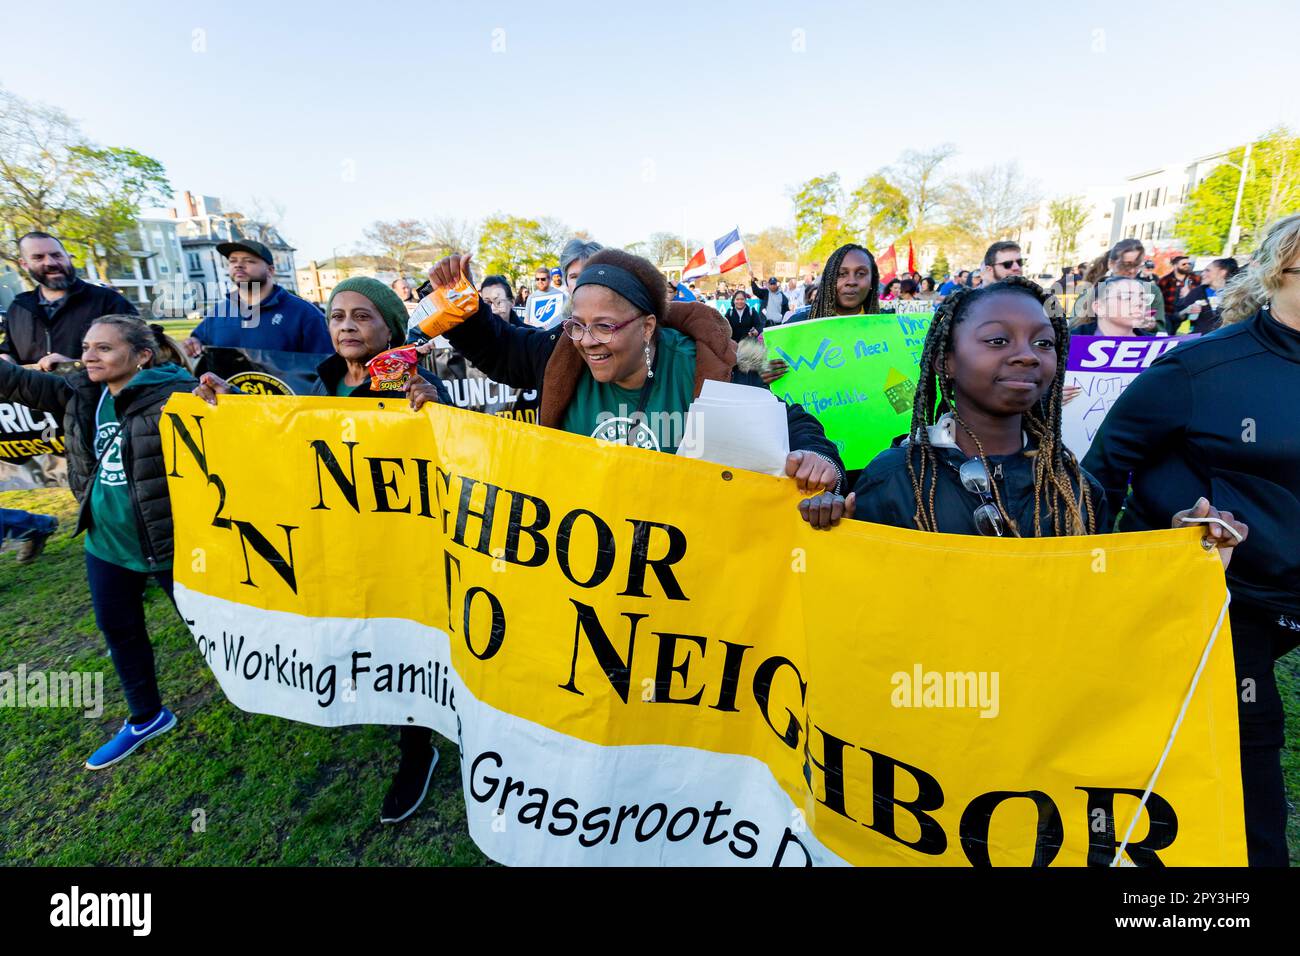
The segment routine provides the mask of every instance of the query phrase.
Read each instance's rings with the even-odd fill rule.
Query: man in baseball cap
[[[230,294],[214,303],[211,309],[182,345],[189,356],[198,357],[204,346],[264,349],[325,355],[334,352],[324,318],[317,307],[276,284],[274,257],[266,245],[255,240],[241,239],[218,244],[216,248],[227,260],[228,273],[233,286]]]

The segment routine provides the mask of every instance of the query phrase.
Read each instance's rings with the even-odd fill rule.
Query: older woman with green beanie
[[[346,279],[334,288],[326,309],[327,326],[335,352],[316,367],[319,378],[313,393],[319,395],[362,397],[385,397],[371,389],[367,363],[382,351],[404,344],[407,332],[407,312],[399,296],[391,288],[374,278],[358,277]],[[381,806],[381,823],[396,823],[409,817],[422,804],[439,754],[432,744],[432,730],[423,727],[401,726],[399,733],[400,764]],[[413,410],[430,401],[452,404],[443,383],[425,369],[417,367],[418,376],[413,376],[405,388]],[[239,390],[212,373],[205,373],[193,393],[215,405],[220,394],[239,394]]]
[[[407,312],[399,296],[387,285],[371,277],[353,277],[343,281],[333,289],[326,307],[326,321],[334,353],[317,366],[318,380],[310,394],[335,396],[384,397],[370,389],[367,363],[382,351],[405,344],[407,332]],[[440,380],[423,369],[418,369],[419,377],[413,377],[406,388],[412,408],[417,409],[430,400],[451,404],[450,397]],[[194,393],[214,404],[218,394],[240,393],[214,373],[205,373]]]

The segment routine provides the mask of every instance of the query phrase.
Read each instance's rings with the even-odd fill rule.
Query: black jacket
[[[1234,598],[1295,614],[1300,607],[1300,333],[1281,324],[1266,311],[1166,352],[1128,386],[1105,418],[1083,463],[1104,486],[1113,508],[1124,504],[1120,530],[1168,528],[1175,512],[1192,506],[1201,495],[1245,522],[1251,530],[1246,543],[1236,550],[1226,575]]]
[[[1170,332],[1174,331],[1186,320],[1191,319],[1191,333],[1206,334],[1219,328],[1221,324],[1221,310],[1213,305],[1208,294],[1209,286],[1203,283],[1194,287],[1184,296],[1178,299],[1175,305],[1175,316],[1170,320],[1174,327]],[[1199,313],[1186,315],[1179,314],[1198,301],[1202,303],[1202,308]],[[1215,302],[1221,305],[1222,298],[1221,293],[1215,296]]]
[[[1090,336],[1095,336],[1104,335],[1098,329],[1098,322],[1096,318],[1069,329],[1071,335]],[[1133,337],[1150,337],[1156,335],[1153,330],[1139,328],[1134,330]]]
[[[906,457],[912,447],[904,445],[883,450],[863,471],[856,484],[856,519],[915,530],[916,502]],[[930,487],[934,481],[934,505],[939,533],[978,535],[974,513],[983,503],[981,496],[965,489],[960,482],[958,470],[968,456],[955,448],[934,448],[938,461],[937,480],[927,469],[924,488],[927,506]],[[991,455],[987,457],[1004,509],[1015,521],[1021,537],[1034,537],[1033,463],[1022,451],[1008,455]],[[1088,476],[1097,534],[1109,530],[1104,493],[1099,483]],[[1044,512],[1039,519],[1040,537],[1053,536],[1052,517]],[[1005,529],[1006,536],[1014,536],[1010,529]],[[913,465],[920,468],[918,456]],[[1071,478],[1076,496],[1078,489]]]
[[[344,358],[336,353],[323,360],[317,367],[318,378],[308,395],[330,396],[346,373],[348,364]],[[422,366],[417,366],[416,370],[422,379],[435,386],[441,404],[452,405],[452,400],[446,388],[437,376]],[[407,396],[403,393],[373,391],[368,382],[351,392],[349,397],[389,398],[399,396],[404,402]]]
[[[118,292],[77,279],[69,289],[51,323],[47,323],[45,313],[39,301],[39,290],[24,292],[14,298],[6,318],[6,337],[0,348],[0,352],[9,355],[20,365],[33,364],[47,354],[58,353],[73,358],[80,357],[85,333],[97,318],[112,314],[138,314],[136,308]]]
[[[492,379],[515,388],[541,391],[547,364],[563,333],[559,328],[545,329],[512,326],[497,318],[483,303],[477,313],[446,334],[447,339],[475,366]],[[786,404],[786,411],[790,450],[814,451],[832,461],[840,474],[840,493],[848,481],[837,447],[826,436],[820,422],[797,404]],[[758,373],[734,368],[730,380],[735,383],[766,388]]]
[[[726,318],[731,327],[731,339],[738,343],[748,337],[751,330],[762,333],[765,327],[765,319],[762,313],[747,305],[743,313],[738,314],[734,307],[727,310]]]
[[[755,279],[751,279],[751,289],[756,296],[760,299],[760,304],[759,308],[760,312],[765,314],[769,301],[770,293],[768,289],[759,285]],[[778,289],[778,293],[781,301],[781,317],[790,311],[789,306],[788,298],[784,292]]]
[[[162,406],[173,392],[190,392],[198,383],[178,366],[163,366],[159,368],[173,371],[166,382],[126,386],[116,395],[115,403],[124,436],[122,446],[123,466],[135,512],[140,543],[152,570],[170,570],[173,556],[173,524],[159,425]],[[0,361],[0,397],[62,416],[70,487],[80,504],[76,533],[86,529],[90,524],[89,494],[99,463],[94,448],[97,409],[104,385],[92,382],[84,371],[65,377],[31,370]]]

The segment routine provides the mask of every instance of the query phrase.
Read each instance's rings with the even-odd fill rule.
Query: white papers
[[[689,407],[682,441],[677,450],[678,455],[771,475],[784,475],[786,458],[790,452],[786,409],[783,403],[765,388],[711,380],[705,380],[700,396]]]

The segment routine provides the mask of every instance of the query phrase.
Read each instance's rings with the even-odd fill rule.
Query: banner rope
[[[1231,601],[1231,594],[1225,590],[1225,598],[1212,632],[1202,654],[1163,751],[1143,794],[1139,805],[1132,818],[1122,841],[1110,866],[1134,865],[1121,863],[1136,824],[1143,812],[1174,743],[1211,652],[1219,634]]]

